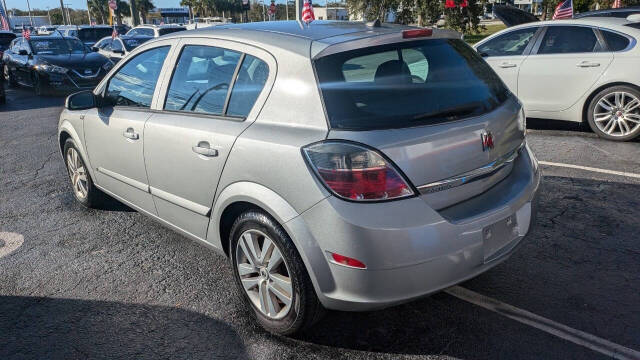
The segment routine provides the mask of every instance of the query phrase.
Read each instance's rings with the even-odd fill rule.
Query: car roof
[[[311,52],[316,54],[324,48],[335,44],[370,38],[382,35],[395,35],[404,30],[417,28],[401,25],[384,23],[373,26],[363,22],[333,21],[323,21],[314,21],[308,25],[298,21],[286,21],[258,22],[238,24],[228,24],[173,33],[163,36],[162,39],[193,37],[212,37],[241,42],[265,48],[276,48],[285,49],[302,55],[309,56],[312,42],[314,48]],[[433,36],[441,37],[460,38],[460,34],[449,30],[433,29]],[[399,35],[396,40],[403,41]]]
[[[508,29],[515,29],[533,26],[560,25],[582,25],[598,27],[604,27],[618,30],[624,32],[628,32],[636,29],[634,29],[623,25],[635,23],[624,18],[608,17],[586,17],[582,18],[561,20],[550,20],[523,24],[511,27]]]
[[[151,36],[144,35],[140,35],[136,34],[138,35],[121,35],[118,37],[124,40],[129,39],[152,39],[155,37]]]
[[[573,17],[577,18],[595,16],[599,14],[616,13],[640,13],[640,6],[627,6],[629,7],[617,8],[603,9],[584,12],[580,13],[576,13]]]

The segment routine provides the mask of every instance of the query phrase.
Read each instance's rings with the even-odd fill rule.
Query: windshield
[[[109,28],[83,28],[78,31],[77,37],[84,42],[96,42],[104,37],[111,36],[113,29]]]
[[[314,61],[321,91],[331,128],[365,130],[408,127],[439,123],[483,114],[494,109],[506,100],[510,93],[500,79],[475,51],[459,39],[430,39],[364,48],[325,56]]]
[[[160,36],[175,32],[177,32],[185,30],[185,28],[181,27],[169,27],[165,28],[160,28],[159,30],[159,34]]]
[[[74,54],[80,54],[85,53],[87,49],[83,43],[75,39],[70,39],[68,38],[64,39],[33,39],[29,41],[34,54],[47,55]]]
[[[149,40],[148,38],[135,38],[133,39],[122,39],[122,40],[127,51],[131,51],[132,50],[138,46]]]

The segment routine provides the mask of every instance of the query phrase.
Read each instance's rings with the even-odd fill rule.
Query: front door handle
[[[200,141],[197,145],[192,147],[192,151],[200,155],[202,155],[208,157],[217,157],[218,155],[218,150],[216,149],[211,148],[209,143],[206,141]]]
[[[504,62],[499,65],[502,68],[512,68],[517,66],[516,64],[505,62]]]
[[[578,67],[599,67],[600,65],[600,63],[593,62],[587,61],[583,61],[577,64]]]
[[[123,134],[124,137],[133,140],[138,140],[139,138],[139,134],[135,132],[133,128],[129,127],[131,128],[127,128],[127,129]]]

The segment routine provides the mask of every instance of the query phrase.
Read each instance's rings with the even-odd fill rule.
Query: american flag
[[[10,30],[9,24],[8,22],[6,13],[4,8],[2,4],[0,4],[0,23],[2,30]]]
[[[22,35],[26,40],[30,40],[30,29],[26,27],[23,24]]]
[[[116,39],[114,38],[118,37],[118,32],[115,26],[114,27],[111,35],[112,39]]]
[[[304,0],[304,3],[302,13],[302,21],[309,23],[316,19],[314,15],[312,1],[310,0]]]
[[[555,10],[553,17],[553,20],[560,19],[565,19],[572,18],[573,16],[573,7],[572,0],[566,0],[560,3],[559,3]]]
[[[622,7],[621,0],[614,0],[612,8],[620,8]]]

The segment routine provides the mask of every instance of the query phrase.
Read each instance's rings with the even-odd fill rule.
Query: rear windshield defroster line
[[[509,98],[510,92],[495,73],[474,50],[459,39],[430,39],[377,46],[337,53],[316,59],[314,63],[324,103],[331,128],[349,130],[368,130],[413,127],[441,123],[481,115],[494,110]]]

